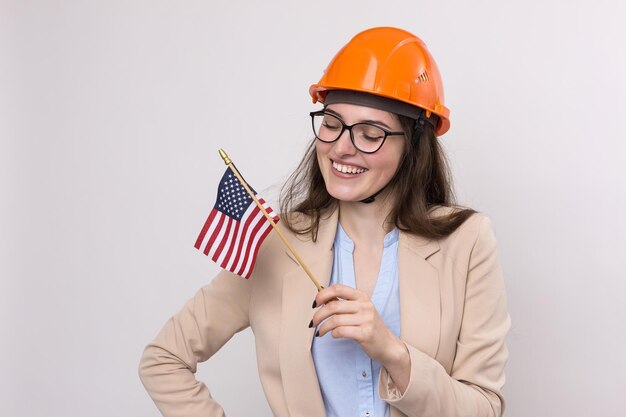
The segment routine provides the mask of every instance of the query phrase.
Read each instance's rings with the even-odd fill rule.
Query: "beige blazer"
[[[501,416],[504,407],[501,392],[504,381],[504,367],[508,355],[504,340],[510,324],[501,272],[496,253],[496,242],[487,217],[476,213],[446,239],[432,240],[401,233],[398,252],[401,312],[401,338],[408,347],[411,361],[410,383],[401,396],[384,368],[379,378],[378,395],[391,405],[392,417]],[[163,415],[168,417],[223,416],[224,410],[212,399],[206,386],[194,378],[197,363],[208,359],[237,332],[250,326],[255,336],[259,375],[269,404],[275,416],[325,416],[325,410],[310,350],[314,333],[307,325],[313,314],[311,306],[317,290],[275,234],[271,233],[261,247],[253,276],[248,281],[223,270],[209,285],[202,288],[163,328],[154,341],[146,347],[139,367],[141,380]],[[337,211],[321,222],[317,242],[285,232],[288,238],[322,285],[327,285],[330,279],[337,219]]]

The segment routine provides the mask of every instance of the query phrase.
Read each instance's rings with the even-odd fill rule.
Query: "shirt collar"
[[[339,222],[337,222],[337,231],[335,237],[334,244],[336,248],[352,253],[353,253],[354,249],[354,243],[352,240],[347,234]],[[397,227],[395,227],[385,235],[383,244],[385,248],[386,248],[398,242],[399,236],[399,231]]]

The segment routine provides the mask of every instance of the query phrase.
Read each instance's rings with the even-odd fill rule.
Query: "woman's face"
[[[359,201],[371,196],[388,184],[396,172],[404,152],[405,140],[404,136],[388,136],[383,145],[378,151],[372,154],[366,154],[357,150],[351,142],[349,130],[345,130],[337,141],[328,144],[316,139],[316,150],[318,162],[327,190],[331,196],[341,201]],[[373,123],[389,131],[403,131],[398,118],[393,114],[386,111],[363,106],[341,103],[328,105],[326,109],[336,115],[347,125],[363,122]]]

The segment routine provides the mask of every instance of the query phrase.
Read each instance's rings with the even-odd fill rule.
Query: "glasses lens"
[[[357,124],[353,126],[352,131],[356,148],[364,152],[375,152],[381,147],[385,137],[385,131],[380,128],[379,127],[367,124]]]
[[[340,135],[342,131],[343,127],[342,122],[337,118],[329,114],[317,114],[313,116],[313,127],[315,135],[319,140],[326,142],[331,142],[336,140]]]

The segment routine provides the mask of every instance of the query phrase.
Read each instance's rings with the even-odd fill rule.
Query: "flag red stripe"
[[[236,238],[236,234],[235,229],[238,228],[239,222],[235,219],[229,216],[229,222],[226,234],[222,238],[225,243],[224,247],[219,254],[216,262],[220,262],[220,267],[225,268],[227,264],[224,259],[227,253],[232,250],[232,247]]]
[[[253,229],[250,234],[250,239],[247,244],[244,250],[247,256],[246,258],[249,259],[250,252],[253,245],[254,239],[258,233],[259,230],[263,224],[266,220],[264,216],[259,218],[258,218],[256,223]],[[243,271],[245,270],[249,262],[244,262],[244,263],[237,273],[238,275],[242,275]]]
[[[244,276],[244,278],[248,279],[251,275],[253,270],[254,265],[255,265],[258,252],[260,248],[261,244],[267,236],[272,230],[272,226],[268,224],[269,227],[264,231],[263,230],[262,234],[259,239],[256,246],[254,248],[252,255],[252,260],[250,264],[250,268]]]
[[[204,250],[204,255],[208,255],[210,250],[212,247],[219,233],[224,222],[225,216],[220,213],[219,214],[217,210],[215,210],[216,215],[220,214],[217,225],[216,226]]]
[[[267,220],[264,215],[258,219],[259,220],[252,233],[250,239],[247,243],[247,246],[245,251],[246,255],[246,260],[237,273],[245,278],[249,278],[255,265],[257,254],[261,244],[270,232],[272,228],[270,222],[265,223]],[[279,221],[279,217],[275,215],[272,217],[273,210],[267,205],[263,199],[259,199],[259,201],[264,207],[266,211],[275,222]]]
[[[245,241],[251,237],[248,234],[248,230],[252,222],[253,222],[260,212],[259,208],[255,205],[254,209],[250,212],[246,219],[244,226],[241,233],[242,238],[240,239],[235,260],[234,261],[231,270],[235,270],[240,260],[243,254],[245,260],[245,253],[242,249]]]
[[[240,222],[236,221],[235,222],[235,226],[232,235],[233,236],[230,240],[229,247],[228,245],[228,250],[223,261],[221,265],[225,269],[228,264],[230,259],[237,242],[237,239],[239,236],[238,232],[240,227]]]
[[[254,218],[258,215],[259,211],[258,206],[255,205],[251,212],[246,216],[244,226],[241,233],[241,238],[238,243],[237,249],[236,256],[232,264],[231,269],[232,270],[236,269],[239,261],[242,255],[242,248],[247,238],[249,238],[248,234],[248,230],[250,225],[254,220]]]
[[[209,228],[215,216],[216,210],[212,210],[209,215],[198,237],[194,246],[196,249],[200,249],[200,247]]]
[[[227,223],[225,227],[224,233],[215,252],[213,255],[212,260],[217,261],[224,247],[228,240],[228,237],[233,219],[229,216],[225,216],[226,220],[227,218]]]

